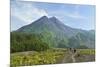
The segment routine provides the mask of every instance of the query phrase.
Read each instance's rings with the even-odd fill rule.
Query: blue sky
[[[31,23],[36,20],[45,15],[46,16],[50,17],[54,16],[56,17],[65,24],[71,27],[81,29],[88,30],[95,29],[95,6],[93,5],[87,5],[71,4],[65,4],[51,3],[35,2],[18,1],[13,1],[13,0],[11,2],[11,31],[13,30],[17,30],[19,28],[23,26]]]

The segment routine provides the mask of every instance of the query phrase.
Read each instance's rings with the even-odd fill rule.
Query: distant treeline
[[[34,34],[30,34],[20,33],[14,32],[12,33],[11,34],[11,52],[16,52],[25,51],[29,51],[33,50],[38,51],[43,51],[49,49],[49,45],[41,40],[40,37],[42,36]]]
[[[72,37],[68,39],[60,39],[62,40],[52,38],[52,34],[51,36],[50,33],[34,34],[33,33],[31,34],[27,33],[29,34],[26,33],[18,32],[11,32],[11,53],[15,52],[30,51],[34,50],[35,51],[43,51],[53,47],[53,48],[57,47],[58,48],[82,48],[80,49],[84,48],[82,49],[87,48],[89,48],[83,45],[80,45],[83,43],[79,41],[76,37]]]

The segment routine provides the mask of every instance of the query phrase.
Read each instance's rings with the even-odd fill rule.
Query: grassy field
[[[93,49],[79,49],[77,50],[78,52],[76,56],[75,55],[76,61],[77,62],[90,62],[91,60],[91,62],[95,61],[95,50]]]
[[[11,54],[11,58],[9,59],[11,59],[10,63],[11,67],[22,66],[38,65],[47,64],[51,64],[66,63],[72,63],[73,62],[71,56],[69,55],[71,55],[69,50],[67,49],[50,49],[46,51],[37,52],[35,51],[31,51],[23,52],[13,53]],[[93,49],[77,49],[77,54],[75,56],[76,62],[86,62],[89,61],[87,62],[91,61],[95,61],[95,50]]]

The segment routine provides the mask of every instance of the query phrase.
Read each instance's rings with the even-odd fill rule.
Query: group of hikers
[[[73,52],[71,53],[76,53],[78,51],[74,48],[69,48],[69,51]]]
[[[72,54],[77,55],[78,58],[80,55],[78,52],[79,52],[77,49],[73,48],[70,48],[68,49]]]

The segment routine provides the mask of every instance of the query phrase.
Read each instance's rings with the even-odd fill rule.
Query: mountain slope
[[[40,33],[45,30],[48,30],[54,32],[56,34],[63,34],[61,35],[67,34],[68,36],[68,37],[73,35],[78,31],[74,31],[76,30],[72,28],[65,25],[60,21],[56,18],[55,17],[49,18],[48,18],[45,16],[42,17],[36,21],[30,24],[20,28],[21,29],[16,30],[19,32],[33,33]]]
[[[65,25],[55,17],[47,18],[49,17],[44,16],[42,17],[34,22],[33,22],[30,24],[22,27],[15,31],[16,32],[23,32],[29,34],[34,34],[32,33],[37,34],[38,34],[42,36],[41,39],[49,44],[50,46],[55,47],[69,47],[78,48],[80,45],[85,46],[89,48],[95,48],[94,44],[95,46],[95,34],[93,34],[93,29],[92,31],[88,31],[79,29],[75,29],[70,27],[66,25]],[[78,43],[74,42],[76,43],[73,42],[76,41],[78,41]],[[71,41],[71,38],[75,40],[73,41],[72,39]],[[72,42],[71,44],[69,43]]]

